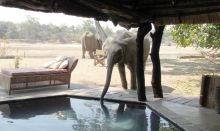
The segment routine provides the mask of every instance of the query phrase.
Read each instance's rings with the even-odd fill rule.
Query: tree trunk
[[[103,44],[104,42],[107,38],[108,36],[106,34],[98,21],[95,21],[96,30]]]
[[[144,68],[143,64],[144,66],[143,49],[143,43],[145,35],[151,30],[151,23],[149,22],[145,22],[147,23],[140,24],[139,28],[138,29],[136,42],[137,44],[136,49],[137,47],[137,56],[136,67],[137,83],[137,88],[138,100],[141,101],[146,101],[145,88],[145,81],[144,72]]]
[[[155,27],[155,33],[153,34],[151,34],[152,42],[151,54],[151,58],[153,66],[152,75],[152,80],[151,82],[153,90],[154,96],[156,98],[163,98],[163,93],[161,83],[161,69],[159,53],[161,43],[163,32],[165,26],[157,26],[159,27]]]

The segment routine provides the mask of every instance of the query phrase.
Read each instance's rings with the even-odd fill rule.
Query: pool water
[[[80,99],[69,97],[54,97],[56,98],[39,99],[14,102],[10,102],[5,104],[0,104],[0,130],[3,131],[179,131],[179,129],[172,124],[167,121],[153,112],[148,108],[144,105],[136,104],[123,103],[109,102],[104,102],[104,105],[100,105],[100,102],[96,100],[92,100]]]

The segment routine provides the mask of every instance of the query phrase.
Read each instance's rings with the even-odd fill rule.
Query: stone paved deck
[[[188,97],[176,96],[168,93],[164,93],[164,99],[153,99],[153,92],[146,92],[147,96],[148,102],[146,102],[149,106],[151,108],[158,113],[164,116],[181,127],[186,130],[193,131],[220,131],[220,115],[216,114],[215,110],[211,109],[203,108],[199,106],[198,101],[200,99],[193,97]],[[13,92],[10,96],[0,86],[0,102],[15,100],[20,100],[37,98],[41,98],[53,96],[69,95],[73,96],[94,98],[98,99],[100,97],[103,87],[99,87],[94,85],[76,84],[71,84],[71,88],[69,89],[65,86],[58,86],[41,88],[28,90],[17,91]],[[111,100],[120,100],[124,101],[137,102],[137,95],[136,91],[132,90],[125,90],[118,88],[110,87],[108,92],[105,97],[106,99]]]

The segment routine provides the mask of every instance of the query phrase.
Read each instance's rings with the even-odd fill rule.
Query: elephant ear
[[[106,39],[102,46],[102,48],[106,56],[107,56],[108,52],[108,50],[112,44],[113,38],[110,37]]]
[[[117,41],[117,43],[121,46],[125,46],[130,45],[127,43],[133,42],[134,39],[135,41],[135,36],[131,36],[133,37],[128,37]]]

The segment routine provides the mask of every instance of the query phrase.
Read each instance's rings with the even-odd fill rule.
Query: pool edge
[[[179,129],[189,131],[201,131],[201,129],[197,127],[188,121],[183,118],[179,116],[173,112],[167,109],[160,104],[155,104],[156,102],[163,101],[161,100],[150,102],[146,101],[146,102],[141,101],[131,100],[122,99],[122,100],[110,98],[105,98],[104,101],[115,102],[124,102],[128,103],[145,105],[151,109],[154,112],[159,115],[163,118],[170,122],[179,128]],[[32,96],[26,97],[14,98],[8,97],[8,98],[4,100],[0,100],[0,104],[2,104],[10,102],[15,102],[27,100],[41,99],[57,97],[72,97],[86,99],[100,100],[100,97],[91,96],[87,96],[68,94],[69,93],[65,94],[61,94],[44,96],[38,96],[34,97]]]

